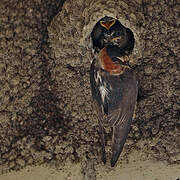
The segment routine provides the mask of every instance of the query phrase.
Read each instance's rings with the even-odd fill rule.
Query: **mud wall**
[[[177,1],[136,1],[129,3],[125,1],[105,1],[101,0],[95,1],[65,1],[61,12],[62,1],[10,1],[3,0],[0,5],[0,124],[0,169],[3,174],[11,169],[17,170],[29,164],[51,163],[57,165],[67,161],[76,162],[91,159],[95,160],[96,164],[100,163],[99,140],[97,130],[96,115],[92,108],[90,95],[89,74],[90,61],[92,60],[90,33],[95,23],[105,15],[116,17],[125,25],[131,29],[135,35],[136,40],[135,49],[131,58],[131,62],[139,78],[139,100],[137,105],[136,116],[124,152],[127,153],[134,149],[143,148],[137,143],[144,139],[147,143],[143,144],[153,157],[173,163],[179,162],[180,135],[179,112],[179,62],[179,33],[178,29],[179,23],[178,16],[179,6]]]

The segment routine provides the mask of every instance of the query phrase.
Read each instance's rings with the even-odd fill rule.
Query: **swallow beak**
[[[110,21],[105,22],[107,21],[100,21],[101,26],[106,28],[108,30],[115,24],[116,20],[114,19]]]

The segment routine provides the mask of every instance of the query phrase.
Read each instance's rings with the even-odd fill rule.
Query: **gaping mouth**
[[[111,27],[115,24],[116,20],[117,19],[113,19],[113,20],[107,22],[105,21],[100,21],[101,26],[106,28],[108,31],[110,28]]]

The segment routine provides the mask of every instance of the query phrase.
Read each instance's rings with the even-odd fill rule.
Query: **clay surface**
[[[179,67],[179,20],[178,15],[180,7],[177,1],[153,0],[155,1],[138,0],[131,2],[123,0],[119,1],[91,0],[64,1],[56,0],[49,1],[43,0],[21,1],[17,0],[11,1],[3,0],[0,4],[0,124],[0,175],[0,179],[17,178],[22,174],[28,175],[26,169],[19,171],[32,165],[43,165],[44,167],[36,166],[29,171],[35,173],[34,177],[38,177],[38,170],[43,172],[46,167],[51,168],[44,177],[48,179],[54,179],[49,174],[57,170],[57,175],[63,179],[71,179],[69,173],[77,172],[77,179],[102,179],[105,174],[107,178],[111,177],[116,180],[122,170],[125,179],[131,178],[126,175],[127,169],[138,174],[141,165],[157,167],[157,169],[142,170],[147,173],[144,179],[151,179],[153,173],[160,174],[153,179],[163,179],[165,170],[172,180],[180,178],[179,172],[180,152],[180,123],[179,119],[180,113],[179,109],[180,93],[179,82],[180,78]],[[101,161],[99,140],[96,114],[92,107],[89,80],[89,71],[92,58],[90,34],[95,23],[105,15],[118,18],[122,23],[133,31],[136,41],[134,51],[130,58],[131,63],[137,74],[139,81],[139,98],[136,110],[136,118],[133,122],[126,145],[115,169],[109,170],[109,163],[104,166]],[[107,151],[110,155],[111,145],[108,141]],[[138,151],[141,156],[134,155]],[[18,171],[19,176],[13,172]],[[132,160],[134,156],[138,157]]]

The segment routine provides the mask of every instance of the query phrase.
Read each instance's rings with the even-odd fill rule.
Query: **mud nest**
[[[97,117],[91,106],[89,75],[90,64],[92,59],[90,34],[95,23],[105,15],[118,18],[121,23],[133,31],[136,42],[133,53],[130,58],[139,79],[139,100],[137,105],[136,116],[124,152],[134,148],[139,149],[146,147],[154,157],[174,163],[180,162],[179,152],[180,146],[179,102],[180,98],[179,81],[179,44],[178,17],[179,7],[177,1],[136,1],[132,2],[120,1],[92,1],[88,0],[66,1],[62,7],[63,1],[23,1],[11,2],[3,0],[0,6],[2,10],[0,16],[1,24],[0,45],[1,49],[0,54],[0,168],[2,173],[12,169],[17,170],[29,164],[49,162],[60,164],[66,161],[78,162],[84,159],[94,159],[97,164],[101,162],[99,149],[100,149],[99,139],[97,131]],[[138,145],[141,140],[145,142],[142,146]]]

